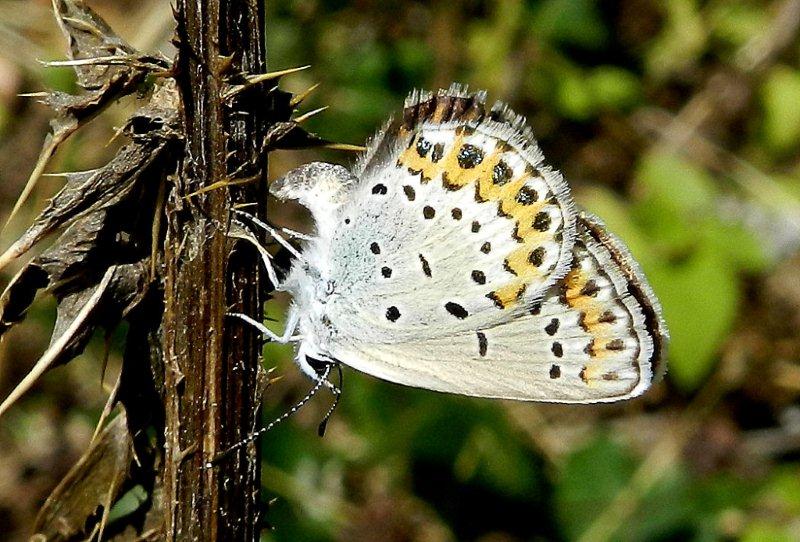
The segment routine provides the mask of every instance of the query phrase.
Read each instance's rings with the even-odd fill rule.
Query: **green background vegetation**
[[[329,404],[322,397],[264,438],[263,495],[277,498],[268,511],[267,541],[420,541],[627,540],[634,541],[705,540],[800,541],[800,224],[800,4],[796,1],[591,0],[394,2],[297,0],[268,3],[268,54],[272,70],[308,64],[313,68],[285,79],[284,86],[296,92],[320,82],[307,107],[331,106],[306,123],[325,138],[359,145],[401,106],[412,87],[437,88],[456,80],[487,91],[527,116],[550,163],[564,171],[580,204],[601,216],[632,249],[661,301],[672,337],[667,378],[646,396],[626,404],[597,406],[536,405],[460,398],[386,384],[347,370],[343,400],[322,440],[315,428]],[[79,362],[53,371],[0,423],[0,534],[23,541],[38,505],[86,446],[118,368],[123,329],[113,338],[105,390],[98,376],[105,346],[100,336]],[[0,207],[6,215],[33,165],[46,130],[49,111],[17,93],[73,86],[70,70],[40,68],[34,60],[59,58],[64,48],[45,1],[0,0]],[[122,35],[142,49],[170,51],[171,15],[166,0],[128,1],[89,1]],[[42,298],[32,319],[0,344],[0,396],[5,396],[46,345],[53,317],[52,301]],[[126,102],[96,120],[57,156],[53,171],[88,169],[103,163],[119,143],[106,144],[133,104]],[[291,351],[268,344],[265,359],[282,377],[266,396],[265,420],[277,416],[310,387],[291,362]],[[353,158],[338,152],[304,151],[272,155],[272,177],[306,160],[325,159],[346,163]],[[2,240],[4,248],[60,185],[58,178],[47,178]],[[307,219],[298,207],[272,205],[271,221],[302,229]],[[286,300],[278,297],[267,309],[279,326]]]

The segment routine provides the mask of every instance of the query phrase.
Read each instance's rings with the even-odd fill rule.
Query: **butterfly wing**
[[[321,197],[302,175],[283,184],[301,190],[317,224],[317,233],[303,251],[304,265],[294,265],[286,284],[300,317],[298,358],[336,359],[359,370],[393,382],[466,395],[560,402],[610,401],[638,395],[648,387],[660,370],[667,334],[656,299],[624,246],[596,218],[583,214],[578,221],[565,181],[546,165],[525,122],[501,104],[486,112],[483,93],[469,94],[457,87],[435,94],[415,93],[408,99],[403,117],[378,134],[348,183],[339,183],[335,198],[313,205]]]
[[[335,294],[326,312],[339,331],[377,342],[413,337],[438,336],[453,330],[468,330],[516,317],[568,272],[575,235],[575,210],[563,177],[543,164],[543,157],[525,123],[500,103],[486,112],[483,93],[468,94],[457,86],[437,94],[413,93],[406,103],[403,118],[380,133],[354,172],[358,180],[337,212],[337,226],[324,233],[324,253]]]
[[[335,343],[334,357],[361,371],[392,382],[435,390],[473,396],[574,403],[614,401],[640,395],[663,371],[663,363],[668,335],[658,302],[637,265],[623,244],[595,217],[582,213],[576,225],[578,235],[568,274],[550,288],[542,300],[525,313],[511,320],[463,332],[388,344],[344,341]]]

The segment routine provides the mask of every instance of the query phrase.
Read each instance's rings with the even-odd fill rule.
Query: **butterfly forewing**
[[[361,178],[348,203],[340,209],[340,226],[331,243],[332,276],[346,303],[331,307],[343,323],[343,332],[364,327],[363,321],[369,321],[376,341],[406,340],[410,336],[435,336],[515,318],[535,302],[568,271],[574,239],[574,208],[562,176],[543,164],[541,153],[523,122],[501,105],[486,113],[482,95],[471,95],[452,90],[438,95],[413,94],[406,106],[403,121],[389,127],[386,135],[381,135],[356,172]]]

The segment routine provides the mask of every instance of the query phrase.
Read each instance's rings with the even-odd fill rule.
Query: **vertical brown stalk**
[[[165,308],[164,325],[166,445],[164,472],[164,508],[167,540],[257,540],[259,536],[260,474],[257,448],[250,445],[209,469],[203,465],[256,428],[260,394],[260,337],[226,312],[242,312],[258,318],[263,302],[263,280],[256,254],[246,246],[234,245],[226,235],[232,207],[239,203],[258,203],[248,211],[264,216],[265,184],[260,182],[213,190],[187,199],[187,195],[226,179],[263,175],[267,165],[258,152],[271,115],[268,99],[243,95],[232,102],[224,100],[226,85],[243,73],[265,72],[264,5],[263,0],[179,0],[177,6],[177,44],[179,49],[176,72],[181,93],[185,127],[185,155],[167,201],[167,236],[165,250]]]

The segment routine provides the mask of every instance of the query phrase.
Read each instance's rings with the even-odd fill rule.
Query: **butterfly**
[[[296,362],[313,380],[321,381],[320,368],[342,364],[390,382],[470,396],[566,403],[608,402],[639,396],[664,372],[668,333],[658,301],[628,249],[596,216],[577,210],[563,176],[546,164],[526,120],[500,102],[487,110],[485,92],[470,93],[461,85],[434,92],[415,91],[407,98],[401,118],[389,121],[374,137],[353,168],[319,162],[302,165],[271,184],[269,193],[281,200],[296,200],[310,211],[316,227],[310,236],[261,224],[294,256],[289,270],[280,278],[268,254],[262,251],[273,284],[293,297],[284,332],[278,335],[253,320],[271,340],[296,344]],[[282,237],[290,234],[300,238],[300,251]]]

